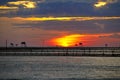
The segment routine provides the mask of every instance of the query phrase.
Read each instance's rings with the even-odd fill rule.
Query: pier
[[[10,47],[4,48],[6,47],[0,47],[0,56],[85,56],[100,57],[120,57],[120,47]]]

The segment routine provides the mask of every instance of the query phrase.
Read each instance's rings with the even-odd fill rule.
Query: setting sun
[[[64,36],[62,37],[53,39],[54,44],[60,46],[64,47],[68,47],[73,46],[81,41],[81,37],[84,35],[77,34],[73,34],[73,35]]]

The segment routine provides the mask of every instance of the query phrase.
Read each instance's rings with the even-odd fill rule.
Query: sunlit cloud
[[[0,10],[11,10],[15,9],[13,10],[18,9],[18,7],[14,7],[4,6],[0,6]]]
[[[106,6],[108,4],[109,4],[117,2],[117,0],[98,0],[98,2],[93,5],[97,8],[100,8]]]
[[[21,1],[7,2],[6,4],[2,5],[0,5],[0,14],[5,14],[10,12],[14,12],[19,10],[21,6],[24,8],[31,9],[32,8],[36,8],[36,4],[38,3],[35,2],[26,0],[25,2],[25,0],[21,0]]]
[[[16,12],[18,9],[18,7],[14,6],[9,6],[3,5],[5,6],[0,6],[0,14],[5,14],[11,12]]]
[[[36,8],[36,2],[30,1],[17,1],[15,2],[8,2],[9,5],[13,5],[20,6],[21,5],[25,7],[23,8]]]
[[[95,4],[93,5],[98,8],[101,7],[105,6],[107,3],[108,2],[98,2]]]
[[[29,17],[25,18],[19,17],[15,17],[15,19],[23,20],[30,21],[83,21],[96,20],[107,20],[120,19],[120,17]]]

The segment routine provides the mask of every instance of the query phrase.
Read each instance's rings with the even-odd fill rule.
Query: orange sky
[[[67,21],[61,21],[57,21],[61,23],[61,25],[55,24],[55,27],[52,26],[54,26],[52,22],[51,25],[43,25],[43,27],[39,28],[39,24],[38,27],[38,28],[35,26],[29,27],[32,26],[28,24],[38,24],[36,21],[25,21],[29,18],[24,19],[22,18],[13,18],[1,17],[0,20],[0,26],[1,24],[0,31],[0,44],[4,46],[5,44],[5,40],[8,40],[9,44],[12,42],[14,42],[16,44],[20,44],[21,41],[26,41],[29,47],[30,46],[62,46],[64,47],[75,46],[76,43],[79,47],[79,43],[83,43],[83,46],[103,46],[107,43],[110,46],[119,46],[120,39],[119,37],[120,33],[102,33],[103,29],[104,31],[105,25],[103,24],[99,24],[101,23],[95,22],[94,25],[97,26],[93,28],[92,31],[93,32],[96,30],[101,31],[101,33],[81,33],[81,32],[85,32],[82,27],[81,24],[79,26],[71,27],[68,26],[72,26],[68,24],[66,27],[66,23],[65,23],[65,27],[62,23]],[[86,30],[90,30],[92,26],[89,26],[84,29]],[[27,26],[21,25],[16,26],[15,24],[27,24]],[[44,21],[39,21],[40,24],[44,23]],[[113,19],[115,17],[107,17],[107,19],[109,18]],[[102,17],[98,17],[97,19],[102,19]],[[84,23],[81,21],[79,21],[77,17],[76,17],[79,22]],[[51,18],[56,20],[58,18]],[[80,32],[76,32],[78,29],[79,31]],[[48,20],[46,17],[45,20]],[[92,23],[88,23],[88,25],[90,24]],[[72,28],[71,30],[68,29]],[[117,17],[115,18],[120,18],[118,17]],[[68,23],[70,23],[69,20]],[[95,30],[93,29],[96,28]],[[67,18],[69,18],[68,16]],[[104,16],[103,18],[105,18]],[[61,17],[60,19],[62,19]],[[66,29],[64,28],[68,28]],[[73,30],[75,29],[75,31]],[[95,19],[96,21],[96,18]],[[22,27],[24,28],[21,28]],[[114,28],[113,29],[114,31]]]
[[[112,34],[95,34],[97,35],[93,34],[95,35],[89,34],[85,35],[79,34],[72,34],[70,35],[66,35],[59,37],[55,38],[51,40],[52,44],[52,45],[56,46],[54,45],[58,46],[65,47],[72,47],[76,46],[77,43],[77,46],[81,46],[81,45],[78,44],[81,43],[82,43],[82,46],[88,46],[99,45],[101,44],[101,46],[105,46],[105,44],[108,44],[110,46],[109,44],[113,43],[113,41],[118,42],[120,39],[107,38]],[[99,37],[101,36],[105,37],[103,38]],[[117,46],[117,44],[114,45]]]

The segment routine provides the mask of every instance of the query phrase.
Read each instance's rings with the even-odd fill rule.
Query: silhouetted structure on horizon
[[[21,46],[23,47],[27,47],[27,46],[26,42],[21,42]]]
[[[9,44],[11,45],[9,46],[14,47],[14,44],[12,43]]]
[[[87,56],[102,57],[120,57],[120,47],[10,47],[6,48],[0,47],[0,56]]]

